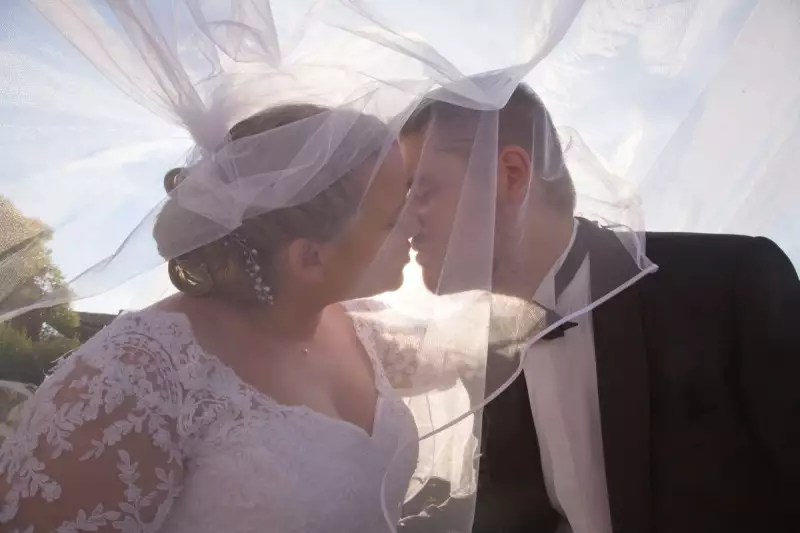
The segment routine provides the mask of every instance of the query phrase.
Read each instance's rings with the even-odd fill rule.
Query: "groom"
[[[519,378],[484,410],[481,462],[473,532],[479,533],[739,533],[800,531],[800,284],[792,264],[777,246],[767,239],[724,235],[647,233],[645,254],[660,268],[580,318],[559,338],[539,342],[530,349]],[[495,290],[512,291],[531,287],[548,288],[557,313],[564,314],[571,298],[598,299],[639,271],[614,233],[573,215],[576,194],[567,171],[554,181],[539,178],[563,166],[563,155],[546,108],[532,90],[520,85],[499,113],[495,271],[507,260],[519,261],[520,247],[503,246],[504,225],[526,220],[523,273],[517,280],[495,279]],[[463,169],[451,151],[437,156],[435,144],[461,129],[455,122],[477,120],[478,112],[427,99],[412,114],[402,133],[402,147],[412,173],[446,181]],[[440,186],[437,193],[422,192],[414,200],[421,231],[414,242],[427,286],[435,290],[459,199]],[[440,517],[458,513],[459,500],[451,499],[405,522],[404,531],[434,531]],[[526,189],[530,202],[513,201],[520,186]],[[436,500],[431,489],[419,495],[414,503]],[[560,415],[554,417],[549,407],[558,399]],[[616,283],[608,273],[620,273]]]

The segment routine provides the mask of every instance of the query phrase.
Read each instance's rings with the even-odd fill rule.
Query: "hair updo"
[[[259,302],[253,278],[247,274],[249,250],[256,251],[249,259],[257,262],[258,276],[263,279],[263,285],[274,289],[276,284],[274,264],[275,255],[283,246],[300,237],[324,242],[334,238],[356,212],[366,184],[352,178],[352,168],[307,202],[294,206],[274,209],[245,219],[233,235],[216,240],[177,257],[168,259],[168,270],[171,282],[181,292],[195,296],[211,296],[242,304],[254,304]],[[332,110],[312,104],[289,104],[266,109],[236,124],[229,132],[227,143],[262,133]],[[209,224],[202,216],[181,207],[171,194],[158,217],[153,231],[160,253],[164,256],[170,240],[175,240],[176,226],[190,231],[194,223]],[[167,193],[172,193],[186,175],[187,168],[176,168],[167,172],[164,178],[164,187]],[[287,146],[287,151],[296,150],[303,146]],[[373,125],[378,121],[373,117],[368,117]]]

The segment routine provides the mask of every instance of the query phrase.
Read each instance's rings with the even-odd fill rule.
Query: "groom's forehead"
[[[424,173],[431,170],[440,170],[444,167],[460,164],[469,159],[469,147],[472,143],[455,137],[447,136],[434,132],[424,131],[404,139],[403,145],[403,153],[410,171],[417,173]]]
[[[425,142],[431,140],[418,135],[404,142],[404,154],[406,158],[407,171],[412,183],[412,188],[419,190],[427,190],[430,186],[435,188],[449,184],[459,184],[465,179],[469,158],[452,150],[441,148],[448,145],[437,145]]]
[[[482,113],[474,111],[457,115],[443,116],[435,115],[423,131],[426,140],[426,144],[432,150],[450,152],[456,151],[469,153],[481,143],[486,143],[492,146],[496,146],[497,138],[497,114],[489,112]]]
[[[486,152],[488,147],[496,151],[497,137],[482,139],[477,138],[473,128],[460,128],[444,123],[431,123],[412,137],[412,145],[416,156],[421,163],[429,162],[434,159],[438,161],[443,157],[450,160],[454,156],[468,159],[482,152]]]

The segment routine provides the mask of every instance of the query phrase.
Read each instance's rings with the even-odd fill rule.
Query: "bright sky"
[[[562,41],[526,78],[549,106],[557,123],[572,129],[602,159],[612,181],[603,184],[584,182],[577,172],[579,192],[601,200],[623,188],[636,185],[644,201],[646,229],[733,232],[766,235],[779,242],[800,267],[800,219],[795,215],[800,186],[793,174],[800,164],[800,65],[795,56],[800,47],[800,4],[793,0],[728,0],[724,2],[668,2],[649,11],[630,1],[623,10],[604,0],[587,1]],[[96,72],[25,0],[4,0],[0,6],[0,153],[4,168],[0,189],[24,214],[40,218],[57,231],[52,244],[54,259],[70,279],[110,255],[163,198],[162,177],[167,169],[180,165],[193,144],[187,133],[143,108]],[[516,0],[493,4],[479,0],[379,0],[368,3],[397,31],[425,41],[462,72],[473,73],[525,61],[541,45],[546,11],[526,10],[536,2]],[[144,306],[166,294],[170,284],[144,232],[124,252],[146,272],[122,287],[76,304],[76,308],[109,312]],[[295,52],[323,63],[358,56],[359,46],[332,45],[323,33],[303,42]],[[281,39],[289,45],[307,1],[272,2]],[[373,73],[400,72],[406,63],[372,57],[371,61],[357,65]],[[336,20],[364,30],[365,21]],[[408,277],[419,287],[418,274],[412,266]],[[118,280],[121,272],[108,271],[106,280]]]

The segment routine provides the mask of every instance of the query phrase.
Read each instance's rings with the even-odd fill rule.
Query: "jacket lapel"
[[[596,358],[596,368],[607,485],[612,524],[614,533],[642,533],[650,531],[650,398],[644,332],[641,318],[640,289],[638,282],[597,307],[592,313]],[[592,300],[597,300],[628,280],[640,270],[619,240],[612,232],[597,227],[590,222],[582,220],[579,231],[585,231],[590,263]]]

